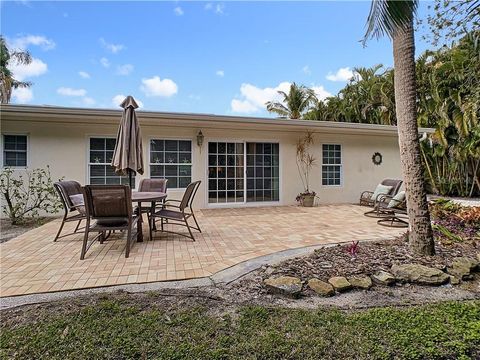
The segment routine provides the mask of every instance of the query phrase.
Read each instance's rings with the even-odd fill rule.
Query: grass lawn
[[[354,312],[321,309],[311,310],[260,307],[218,308],[214,311],[214,305],[184,308],[173,305],[166,307],[142,304],[121,298],[100,299],[94,303],[79,307],[71,306],[68,311],[60,311],[52,304],[38,308],[27,321],[18,316],[21,312],[6,316],[7,321],[2,321],[1,346],[0,358],[39,359],[272,359],[480,359],[480,302],[454,302],[407,308],[385,308]]]

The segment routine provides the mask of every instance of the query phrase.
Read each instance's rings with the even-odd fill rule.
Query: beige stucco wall
[[[318,159],[318,164],[313,170],[311,176],[311,189],[317,192],[321,203],[352,203],[357,201],[361,190],[371,189],[384,178],[397,178],[401,177],[397,136],[381,134],[376,135],[335,133],[331,131],[315,134],[314,156]],[[202,185],[197,196],[195,206],[202,208],[208,207],[206,192],[207,180],[207,169],[208,141],[241,141],[280,142],[280,204],[294,204],[296,195],[303,190],[295,162],[295,144],[305,131],[285,131],[239,126],[235,129],[209,126],[201,127],[187,126],[161,126],[141,119],[146,172],[142,177],[149,177],[148,157],[149,140],[152,138],[191,139],[193,154],[192,180],[202,179]],[[95,123],[95,121],[83,122],[70,122],[66,119],[53,122],[20,121],[3,118],[1,129],[2,133],[28,134],[28,167],[34,168],[50,166],[53,179],[63,178],[76,180],[83,184],[88,183],[88,139],[92,136],[116,136],[116,124]],[[343,179],[342,186],[321,186],[321,147],[322,143],[342,144]],[[379,151],[383,156],[383,163],[377,166],[372,163],[372,154]],[[204,133],[205,141],[201,150],[196,143],[196,135],[200,129]],[[169,191],[169,196],[176,198],[181,197],[182,191]],[[250,203],[246,206],[262,205]]]

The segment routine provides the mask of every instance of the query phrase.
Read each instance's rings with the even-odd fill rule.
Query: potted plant
[[[303,206],[308,207],[312,207],[316,196],[315,192],[310,190],[309,185],[309,178],[310,172],[316,162],[315,158],[310,152],[310,147],[314,144],[314,140],[312,132],[307,132],[303,137],[299,139],[296,145],[296,159],[297,167],[304,189],[304,191],[297,195],[296,200],[298,202]]]

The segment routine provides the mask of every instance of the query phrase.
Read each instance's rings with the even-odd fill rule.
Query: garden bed
[[[53,218],[43,217],[45,218],[31,219],[27,219],[23,224],[17,225],[12,225],[9,219],[0,219],[0,243],[8,241],[24,233],[42,225],[54,219]]]

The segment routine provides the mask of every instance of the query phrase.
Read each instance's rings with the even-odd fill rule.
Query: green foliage
[[[429,40],[434,46],[443,45],[442,42],[446,43],[457,40],[473,30],[480,29],[480,0],[435,0],[432,5],[427,6],[430,10],[427,16],[427,23],[429,28],[424,37]],[[479,41],[480,37],[476,36]]]
[[[392,38],[395,31],[411,24],[412,24],[418,5],[418,0],[372,0],[370,11],[367,21],[367,30],[364,39],[364,44],[369,37],[375,37],[377,38],[386,35]]]
[[[417,113],[419,126],[435,128],[435,133],[421,142],[421,147],[429,189],[431,193],[453,196],[480,196],[480,56],[477,41],[480,35],[480,30],[475,33],[469,33],[451,47],[445,47],[437,51],[427,51],[416,61],[417,90]],[[303,118],[313,120],[366,123],[372,124],[396,125],[394,86],[394,73],[392,69],[386,69],[380,64],[370,68],[355,68],[353,78],[338,94],[323,101],[316,100]]]
[[[277,91],[282,97],[282,102],[270,101],[266,103],[267,110],[280,116],[280,118],[301,119],[309,109],[311,105],[315,100],[315,95],[313,90],[301,85],[300,86],[295,83],[292,83],[288,93],[281,91]]]
[[[45,169],[40,169],[28,170],[18,176],[12,168],[4,168],[0,174],[0,193],[4,199],[2,209],[14,225],[23,223],[26,217],[30,217],[36,220],[40,215],[40,211],[44,211],[52,214],[58,212],[61,206],[60,202],[53,186],[53,182],[51,178],[49,167]]]
[[[2,322],[0,357],[15,359],[178,359],[452,359],[474,359],[480,357],[480,302],[451,302],[440,304],[407,308],[385,308],[349,313],[329,309],[305,310],[252,306],[235,309],[223,315],[213,315],[205,308],[162,309],[152,304],[139,305],[133,301],[108,299],[79,309],[71,304],[68,311],[59,311],[53,306],[35,310],[35,319],[28,323],[16,323]]]
[[[24,82],[14,79],[11,71],[8,66],[14,64],[29,65],[32,61],[32,57],[28,51],[21,51],[8,49],[6,42],[3,36],[0,35],[0,103],[9,103],[13,89],[20,88],[27,88],[31,86],[32,82]]]

